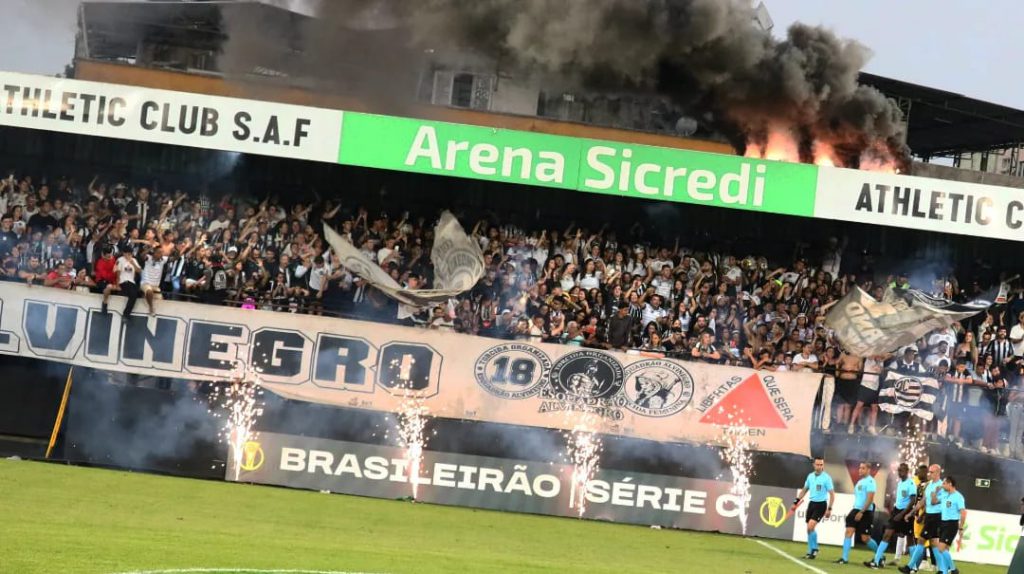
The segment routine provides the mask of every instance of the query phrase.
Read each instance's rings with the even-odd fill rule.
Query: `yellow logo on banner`
[[[763,523],[774,528],[779,527],[785,521],[786,515],[786,509],[783,499],[776,497],[769,497],[761,505],[759,511],[759,516]]]
[[[264,454],[259,442],[249,441],[243,446],[242,459],[240,466],[241,469],[247,471],[254,471],[260,468],[264,461]]]

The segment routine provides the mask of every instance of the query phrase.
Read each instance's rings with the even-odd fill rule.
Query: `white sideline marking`
[[[757,543],[768,549],[808,570],[809,570],[818,574],[827,574],[827,572],[818,568],[801,561],[787,554],[781,550],[761,540],[753,540]]]
[[[205,574],[228,573],[257,574],[372,574],[374,573],[339,571],[309,570],[297,569],[262,569],[240,568],[186,568],[182,569],[168,569],[120,572],[115,574]]]

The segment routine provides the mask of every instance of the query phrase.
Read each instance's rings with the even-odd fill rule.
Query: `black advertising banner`
[[[269,433],[262,433],[244,446],[238,481],[390,499],[412,496],[409,466],[402,448]],[[571,506],[573,484],[570,465],[425,451],[419,475],[417,500],[428,503],[568,517],[578,517],[578,511]],[[601,469],[587,487],[585,518],[615,522],[741,534],[741,498],[729,492],[732,483]],[[785,520],[788,505],[796,490],[752,485],[748,516],[747,535],[793,540],[795,519]],[[234,461],[228,461],[227,479],[235,480]]]

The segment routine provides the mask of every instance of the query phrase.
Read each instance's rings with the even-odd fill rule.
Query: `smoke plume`
[[[600,91],[652,93],[670,97],[692,117],[701,118],[727,137],[742,154],[748,146],[764,146],[771,131],[787,131],[799,145],[801,160],[810,162],[815,143],[828,144],[840,164],[857,167],[862,157],[871,162],[905,158],[899,108],[877,90],[857,84],[858,73],[870,57],[869,49],[854,41],[842,39],[824,28],[795,24],[780,41],[755,24],[753,0],[337,0],[321,4],[319,17],[305,34],[302,58],[324,75],[341,74],[337,62],[349,53],[367,57],[363,64],[392,84],[410,64],[396,56],[403,48],[411,53],[478,54],[500,64],[501,72],[535,81],[546,87],[580,88]],[[376,34],[359,34],[352,29],[375,30],[392,25],[404,30],[403,40],[370,52],[362,42]],[[231,39],[244,45],[244,37]]]

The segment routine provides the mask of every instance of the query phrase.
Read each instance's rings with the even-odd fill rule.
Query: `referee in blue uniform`
[[[833,481],[829,474],[824,471],[824,460],[820,456],[813,460],[814,471],[808,475],[802,488],[794,501],[794,511],[805,495],[809,494],[809,498],[806,516],[808,553],[803,557],[807,559],[815,559],[819,550],[817,538],[816,525],[823,519],[830,517],[835,495]]]
[[[942,488],[946,494],[942,499],[941,522],[939,529],[938,544],[936,560],[940,572],[944,572],[948,574],[959,574],[951,555],[949,548],[957,538],[958,532],[961,537],[966,516],[965,498],[956,488],[956,481],[954,477],[948,475],[943,482]]]
[[[928,470],[928,477],[929,481],[925,487],[922,499],[918,501],[913,512],[906,517],[908,521],[923,507],[925,511],[923,527],[918,543],[913,549],[910,560],[907,565],[899,567],[899,571],[905,574],[916,573],[925,554],[925,546],[926,542],[930,543],[933,553],[937,550],[939,531],[941,524],[942,500],[945,496],[945,492],[942,487],[941,473],[942,469],[938,464],[932,464]]]
[[[901,463],[898,468],[899,483],[897,484],[894,510],[885,529],[882,540],[879,544],[873,560],[863,563],[868,567],[874,569],[882,568],[884,564],[884,555],[890,541],[894,534],[898,536],[912,536],[912,523],[906,520],[907,514],[914,508],[917,497],[917,486],[910,476],[909,467],[906,463]]]
[[[845,521],[846,529],[844,538],[842,556],[836,560],[836,564],[848,564],[850,552],[852,548],[855,535],[859,534],[863,542],[867,543],[868,547],[873,551],[877,550],[877,545],[870,537],[875,507],[873,502],[877,488],[875,480],[870,474],[870,465],[866,462],[861,462],[858,469],[860,478],[855,486],[854,499],[854,507],[848,514]]]

